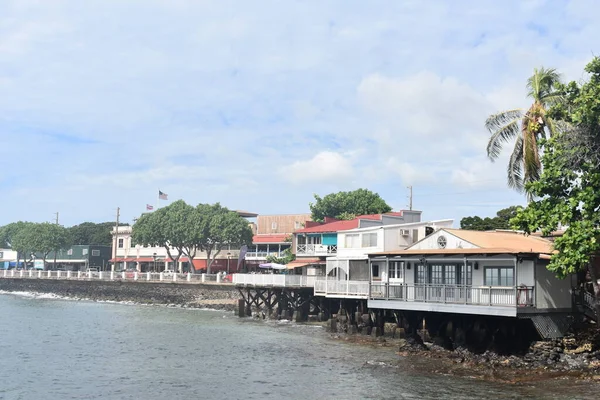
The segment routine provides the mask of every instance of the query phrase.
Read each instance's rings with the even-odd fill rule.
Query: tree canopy
[[[493,162],[498,158],[504,144],[514,139],[515,143],[507,168],[507,180],[509,187],[521,192],[526,190],[525,184],[539,179],[542,168],[539,155],[540,139],[544,139],[554,130],[551,117],[547,115],[548,108],[556,104],[562,98],[557,88],[560,83],[560,76],[555,69],[542,68],[534,70],[533,75],[527,80],[528,97],[534,101],[527,110],[519,109],[506,110],[489,116],[485,123],[486,127],[491,134],[487,147],[487,155]]]
[[[600,145],[600,59],[596,57],[584,68],[590,75],[589,81],[581,85],[573,82],[562,88],[565,101],[550,112],[560,121],[557,125],[560,131],[545,143],[542,161],[544,168],[539,181],[528,184],[528,190],[539,199],[530,203],[527,208],[520,210],[513,222],[515,227],[531,233],[540,230],[546,235],[558,229],[564,229],[562,236],[556,238],[554,245],[556,252],[552,255],[548,268],[560,277],[589,268],[596,296],[600,297],[598,266],[600,259],[600,167],[598,150]]]
[[[482,231],[501,229],[510,229],[511,227],[510,220],[517,214],[517,206],[512,206],[498,211],[495,217],[488,217],[482,218],[478,216],[470,216],[462,218],[460,222],[461,229],[475,230]]]
[[[95,223],[91,222],[83,222],[83,223],[67,228],[71,237],[71,240],[74,245],[98,245],[111,246],[113,245],[111,232],[115,225],[114,222]],[[123,226],[128,224],[119,224]]]
[[[26,261],[31,258],[34,253],[41,254],[45,264],[46,258],[51,251],[56,251],[70,245],[70,238],[67,229],[60,225],[48,223],[35,223],[18,221],[20,222],[8,224],[0,229],[0,234],[3,241],[17,253],[17,261],[22,259]]]
[[[378,194],[365,189],[358,189],[353,191],[332,193],[322,197],[314,194],[315,202],[309,204],[312,220],[318,222],[323,222],[326,217],[348,220],[360,215],[385,213],[393,210]]]
[[[218,203],[214,204],[199,204],[195,207],[189,205],[181,199],[152,213],[146,214],[139,218],[133,226],[133,239],[134,243],[146,246],[160,246],[165,248],[169,257],[177,262],[180,256],[185,254],[191,261],[201,252],[206,253],[207,261],[207,272],[210,273],[212,264],[222,250],[231,246],[235,247],[252,244],[252,231],[249,226],[248,221],[235,212],[229,210]]]

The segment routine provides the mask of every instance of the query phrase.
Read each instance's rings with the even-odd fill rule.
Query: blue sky
[[[396,209],[407,208],[407,185],[414,186],[414,208],[422,210],[424,219],[459,218],[469,215],[492,216],[500,208],[525,202],[523,196],[509,190],[504,182],[508,150],[496,164],[486,160],[485,147],[489,135],[483,125],[487,115],[502,109],[527,106],[524,84],[535,66],[559,68],[566,80],[583,80],[582,68],[596,53],[600,27],[593,19],[599,7],[594,0],[584,1],[451,1],[317,1],[85,0],[5,0],[0,3],[0,185],[2,196],[0,225],[16,220],[49,221],[58,210],[63,224],[112,220],[118,206],[123,220],[129,222],[156,201],[159,187],[172,200],[181,198],[191,203],[218,201],[228,207],[266,214],[307,212],[312,195],[365,187],[378,192]]]

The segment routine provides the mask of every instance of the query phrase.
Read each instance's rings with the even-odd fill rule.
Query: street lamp
[[[157,254],[155,253],[153,253],[152,258],[153,256],[154,263],[154,267],[153,269],[155,273],[156,271],[156,264]]]
[[[230,262],[231,254],[229,251],[227,254],[227,275],[229,275],[230,271]]]

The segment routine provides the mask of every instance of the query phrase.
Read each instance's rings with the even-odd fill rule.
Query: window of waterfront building
[[[472,264],[468,264],[466,270],[466,278],[465,275],[465,265],[463,264],[461,265],[460,266],[460,279],[459,284],[464,285],[471,285],[472,283]]]
[[[73,253],[73,249],[70,249],[67,251],[67,255],[71,256]]]
[[[377,245],[377,233],[366,233],[362,235],[362,247],[376,247]]]
[[[277,222],[272,222],[272,230],[276,230],[277,228]]]
[[[372,275],[374,278],[378,278],[379,276],[379,265],[377,264],[372,264]]]
[[[426,282],[427,277],[426,270],[426,266],[422,264],[418,264],[416,267],[415,274],[415,283],[418,284],[425,284]]]
[[[124,240],[121,238],[119,239],[118,240],[118,248],[123,248],[124,244]]]
[[[444,274],[444,284],[449,285],[456,285],[456,265],[445,265]]]
[[[433,284],[443,284],[444,275],[443,274],[444,266],[442,265],[436,264],[438,265],[431,265],[430,268],[430,278],[431,276],[430,283]]]
[[[345,237],[345,247],[348,248],[358,248],[359,246],[359,235],[357,234],[346,234]]]
[[[300,229],[301,227],[302,226],[300,221],[295,221],[295,229]]]
[[[398,279],[402,278],[402,270],[403,262],[392,262],[389,264],[388,275],[389,279]]]
[[[88,249],[82,249],[82,255],[87,255],[88,253]]]
[[[514,286],[514,267],[485,267],[485,286],[504,286],[509,287]]]
[[[99,256],[100,256],[100,250],[92,250],[92,256],[96,257]]]

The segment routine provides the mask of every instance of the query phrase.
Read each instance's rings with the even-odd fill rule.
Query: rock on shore
[[[142,282],[57,280],[43,279],[12,279],[0,279],[0,290],[10,292],[26,292],[52,294],[62,297],[100,301],[129,302],[149,304],[175,305],[184,307],[217,309],[231,311],[235,310],[239,295],[233,286],[214,284],[156,283]]]

